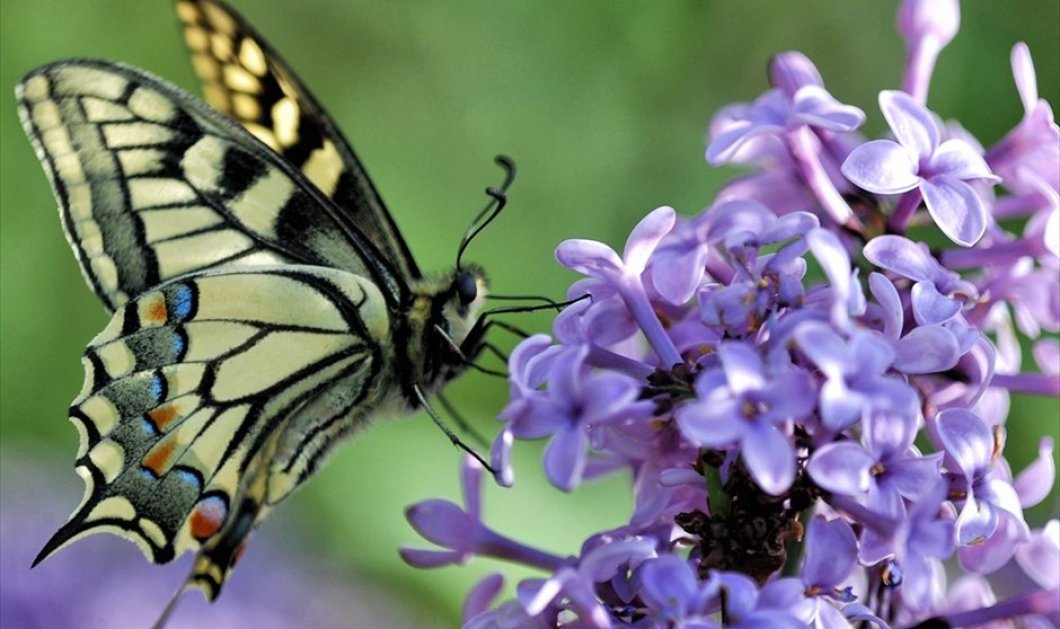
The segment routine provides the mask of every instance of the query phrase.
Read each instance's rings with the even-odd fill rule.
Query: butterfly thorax
[[[396,353],[396,371],[411,407],[420,405],[410,387],[417,385],[427,394],[433,393],[450,380],[460,374],[481,350],[479,335],[473,332],[486,297],[487,281],[484,272],[478,267],[469,266],[441,275],[420,280],[411,285],[412,300],[404,317],[396,317],[394,338]]]

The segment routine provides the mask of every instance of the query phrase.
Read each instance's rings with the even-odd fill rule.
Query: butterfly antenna
[[[515,179],[516,171],[515,163],[510,157],[503,155],[497,155],[495,161],[505,172],[505,178],[499,187],[490,187],[486,189],[486,194],[492,198],[483,209],[473,219],[462,237],[457,256],[456,265],[458,269],[462,268],[462,256],[473,239],[498,216],[507,204],[506,192]]]
[[[163,629],[167,623],[180,600],[191,582],[186,579],[178,588],[170,599],[160,616],[152,626],[152,629]]]
[[[413,384],[412,388],[422,406],[434,422],[450,440],[454,445],[474,458],[488,471],[496,477],[497,471],[478,453],[467,445],[447,427],[429,403],[425,395],[418,384]]]
[[[482,312],[481,317],[493,316],[501,314],[524,313],[546,310],[557,308],[561,309],[576,303],[591,298],[590,294],[586,293],[580,297],[562,302],[552,302],[533,306],[509,306],[490,309]]]
[[[545,296],[531,295],[499,295],[491,293],[486,296],[487,300],[508,301],[534,301],[547,303],[558,312],[562,310],[562,305],[550,298]]]

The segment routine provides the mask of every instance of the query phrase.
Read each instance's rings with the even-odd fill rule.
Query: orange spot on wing
[[[176,441],[172,439],[168,439],[154,447],[142,460],[142,465],[157,476],[161,476],[166,470],[174,452],[176,445]]]
[[[159,294],[148,306],[144,314],[146,320],[151,323],[164,323],[167,319],[168,314],[165,299]]]
[[[155,427],[160,432],[165,432],[168,428],[169,424],[178,417],[179,413],[174,404],[164,405],[148,412],[148,417]]]
[[[226,515],[225,505],[219,500],[213,499],[206,499],[198,504],[191,514],[190,519],[190,531],[193,537],[199,540],[205,540],[216,534],[220,530]]]

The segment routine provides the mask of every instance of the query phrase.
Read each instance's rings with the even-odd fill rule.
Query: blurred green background
[[[898,86],[905,50],[894,28],[894,4],[877,0],[798,2],[547,0],[533,2],[459,1],[235,0],[235,4],[288,60],[342,127],[366,164],[423,268],[442,270],[452,265],[459,236],[500,175],[492,155],[507,152],[520,166],[508,211],[473,245],[469,256],[487,267],[498,292],[561,295],[573,277],[552,262],[554,244],[567,237],[592,237],[620,247],[631,226],[650,209],[666,203],[689,215],[710,204],[715,189],[735,171],[709,169],[703,159],[705,127],[712,113],[727,102],[751,100],[765,89],[765,64],[772,53],[798,48],[817,63],[832,94],[867,111],[869,135],[884,129],[875,101],[878,90]],[[73,460],[76,433],[65,421],[67,405],[81,386],[80,351],[106,322],[102,309],[84,285],[61,232],[47,182],[18,124],[11,91],[21,75],[38,65],[64,57],[100,57],[138,65],[198,93],[170,3],[127,0],[3,1],[0,40],[2,280],[2,443],[3,451]],[[443,625],[454,625],[464,593],[473,581],[496,566],[478,559],[470,567],[418,572],[402,564],[395,549],[403,543],[421,544],[402,516],[406,505],[431,496],[458,496],[458,454],[430,422],[419,417],[373,426],[337,452],[331,463],[266,525],[288,533],[280,543],[320,557],[352,578],[392,587],[397,597]],[[1009,68],[1009,51],[1016,40],[1029,43],[1037,68],[1040,93],[1055,106],[1060,102],[1060,4],[1055,0],[1024,0],[1017,4],[965,2],[961,35],[942,55],[928,105],[943,117],[957,119],[989,147],[1023,115]],[[629,513],[627,481],[618,478],[562,496],[541,479],[538,447],[517,449],[517,484],[513,490],[489,489],[486,500],[487,521],[502,531],[562,554],[575,552],[586,534],[621,524]],[[1034,457],[1038,435],[1060,432],[1060,409],[1055,400],[1014,399],[1008,453],[1017,471]],[[500,381],[470,373],[450,388],[450,399],[490,436],[508,388]],[[1039,523],[1058,506],[1053,499],[1031,515]],[[526,317],[525,328],[544,331],[548,317]],[[56,471],[72,489],[81,484],[67,466]],[[41,543],[59,522],[41,522]],[[136,578],[111,574],[101,579]]]

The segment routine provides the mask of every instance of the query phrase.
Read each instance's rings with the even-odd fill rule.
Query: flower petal
[[[1013,484],[1015,490],[1019,497],[1020,505],[1025,508],[1038,504],[1048,496],[1053,486],[1055,479],[1055,466],[1053,460],[1053,440],[1048,437],[1043,437],[1039,444],[1038,457],[1017,476]]]
[[[746,391],[761,389],[765,384],[764,369],[761,358],[755,348],[744,342],[733,341],[724,343],[718,348],[718,355],[721,361],[729,387],[738,395]]]
[[[552,484],[563,491],[570,491],[581,482],[586,462],[585,448],[587,443],[587,438],[580,426],[574,425],[558,431],[549,442],[544,453],[544,465],[547,476]]]
[[[911,291],[911,304],[915,320],[921,325],[944,323],[954,318],[961,311],[961,303],[942,294],[935,288],[934,283],[922,281],[915,283]]]
[[[904,237],[895,235],[881,235],[868,242],[863,249],[863,253],[868,260],[878,267],[889,270],[902,276],[917,281],[932,281],[938,274],[939,265],[922,246]]]
[[[465,623],[475,616],[489,609],[499,594],[504,585],[504,577],[498,573],[491,573],[482,579],[468,592],[462,610],[462,621]]]
[[[807,471],[816,483],[828,491],[848,496],[855,496],[863,494],[870,488],[872,481],[870,470],[876,462],[875,458],[863,448],[855,443],[847,441],[829,443],[818,449],[812,457],[807,467]]]
[[[816,516],[809,523],[805,541],[805,555],[806,559],[801,572],[803,580],[807,586],[820,588],[826,591],[836,588],[849,576],[857,561],[857,541],[850,525],[840,517],[830,521],[821,516]]]
[[[994,449],[994,437],[989,427],[975,414],[963,409],[951,408],[939,412],[935,419],[937,434],[943,448],[962,471],[969,481],[991,467],[991,459]]]
[[[948,238],[959,245],[970,247],[981,239],[986,230],[987,222],[987,210],[983,201],[973,187],[965,182],[949,176],[941,175],[922,182],[921,189],[925,204],[934,221]]]
[[[896,194],[911,190],[920,184],[921,178],[918,173],[919,167],[915,156],[906,148],[889,140],[874,140],[858,146],[850,153],[841,165],[841,172],[849,180],[863,189],[880,194]]]
[[[904,315],[900,297],[892,282],[883,274],[873,271],[869,276],[869,283],[870,289],[882,312],[883,334],[893,341],[897,341],[902,331]]]
[[[855,130],[865,121],[865,114],[861,109],[854,106],[844,104],[835,99],[829,92],[819,85],[808,85],[799,89],[793,99],[793,111],[792,121],[816,127],[830,131],[843,133]]]
[[[1036,83],[1036,74],[1028,46],[1023,42],[1018,42],[1013,47],[1010,57],[1011,64],[1016,86],[1025,110],[1028,112],[1034,109],[1038,101],[1038,89]]]
[[[930,159],[930,167],[931,177],[945,175],[963,180],[978,179],[985,179],[996,183],[1001,180],[990,169],[982,155],[968,142],[958,139],[951,139],[942,143]]]
[[[418,533],[426,539],[441,546],[458,550],[466,549],[472,546],[474,537],[481,526],[478,521],[466,513],[458,506],[448,501],[437,499],[432,499],[412,505],[406,509],[406,519]]]
[[[939,144],[939,132],[936,122],[929,111],[904,92],[896,90],[883,90],[879,95],[880,108],[898,142],[912,153],[918,160],[930,156]]]
[[[768,75],[772,86],[781,90],[789,98],[793,98],[800,88],[810,85],[823,87],[823,80],[819,72],[811,60],[799,51],[787,51],[776,55],[770,59],[768,66]]]
[[[956,365],[961,355],[957,339],[953,333],[940,325],[928,325],[915,328],[898,342],[896,348],[895,368],[903,373],[912,374],[935,373],[945,371]]]
[[[577,272],[586,275],[605,278],[612,277],[620,273],[622,268],[622,262],[614,250],[602,243],[596,241],[583,239],[568,239],[559,244],[555,252],[555,257],[560,263]]]
[[[854,366],[850,358],[846,343],[832,327],[819,321],[807,321],[802,323],[796,328],[794,336],[800,350],[830,379],[844,377],[846,373],[854,371]]]
[[[676,222],[676,214],[674,208],[663,206],[654,210],[647,215],[635,226],[627,240],[622,256],[627,274],[639,276],[647,266],[648,260],[661,240],[672,230]]]
[[[467,557],[467,554],[454,551],[443,551],[423,549],[405,548],[399,548],[399,556],[408,564],[417,568],[433,568],[464,563]]]
[[[764,426],[753,423],[741,442],[741,455],[752,477],[762,490],[772,495],[781,495],[790,488],[795,476],[795,453],[789,440],[780,430],[773,426]]]
[[[725,400],[689,404],[679,409],[676,414],[677,423],[685,437],[699,445],[707,447],[722,447],[730,445],[740,439],[744,433],[746,424],[739,416],[735,401],[730,398]]]

